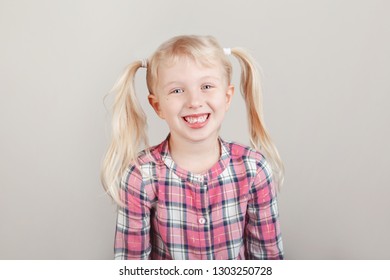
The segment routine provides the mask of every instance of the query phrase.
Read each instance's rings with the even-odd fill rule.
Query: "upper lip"
[[[209,113],[200,113],[196,114],[184,115],[183,118],[189,117],[193,117],[194,118],[206,115],[209,115]]]

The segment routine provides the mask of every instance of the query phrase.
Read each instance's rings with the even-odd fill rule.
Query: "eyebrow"
[[[211,79],[213,80],[220,81],[221,79],[215,76],[207,75],[208,76],[204,76],[200,78],[198,79],[200,80]],[[180,84],[183,82],[179,81],[171,81],[169,82],[164,85],[163,84],[163,88],[165,88],[171,85],[172,84]]]

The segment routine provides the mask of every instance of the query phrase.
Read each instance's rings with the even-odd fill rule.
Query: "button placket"
[[[208,210],[209,206],[208,191],[208,187],[207,180],[208,179],[204,178],[203,179],[200,186],[201,188],[202,206],[203,209],[207,209],[206,212],[202,211],[202,216],[199,216],[198,219],[198,223],[201,225],[205,225],[208,221],[209,215]]]
[[[208,254],[207,250],[210,246],[209,220],[209,205],[208,190],[207,177],[202,177],[197,180],[198,189],[196,193],[197,193],[197,214],[196,221],[198,225],[200,231],[198,233],[200,245],[199,243],[199,252],[203,257]]]

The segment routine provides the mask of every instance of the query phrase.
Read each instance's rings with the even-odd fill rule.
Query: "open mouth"
[[[202,123],[206,122],[206,121],[210,115],[211,114],[201,114],[199,115],[191,115],[183,117],[183,118],[187,123],[192,124]]]

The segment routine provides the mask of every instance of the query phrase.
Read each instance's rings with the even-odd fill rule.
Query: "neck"
[[[177,138],[171,135],[169,138],[169,145],[170,153],[172,158],[178,166],[190,172],[200,174],[205,172],[209,169],[219,160],[220,156],[220,145],[219,141],[218,136],[202,141],[185,141]]]

